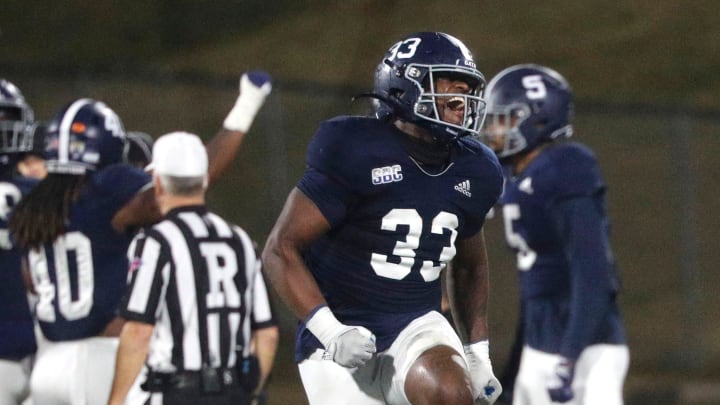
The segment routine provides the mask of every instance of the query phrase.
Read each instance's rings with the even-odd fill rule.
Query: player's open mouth
[[[457,96],[449,99],[446,104],[449,109],[456,111],[461,109],[464,108],[465,102],[464,98],[462,97],[457,97]]]

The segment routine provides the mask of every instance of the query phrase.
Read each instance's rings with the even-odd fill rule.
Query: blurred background
[[[257,119],[233,169],[212,190],[209,203],[215,211],[244,227],[262,245],[288,193],[303,172],[305,147],[319,122],[336,115],[366,113],[367,101],[351,102],[351,96],[371,89],[374,68],[387,48],[400,38],[415,31],[443,31],[457,36],[471,48],[480,69],[488,78],[509,65],[534,61],[555,68],[570,81],[576,96],[576,139],[596,150],[609,186],[609,211],[613,226],[613,243],[623,279],[622,305],[630,341],[631,365],[626,385],[627,404],[720,404],[720,273],[717,269],[720,246],[720,36],[720,3],[715,0],[610,1],[466,1],[180,0],[62,0],[51,2],[3,0],[0,15],[0,75],[19,86],[41,120],[48,120],[65,103],[82,96],[103,100],[121,116],[127,129],[158,135],[178,129],[196,132],[207,140],[215,133],[235,99],[239,75],[246,70],[263,69],[275,77],[274,91]],[[494,219],[485,225],[491,263],[491,353],[497,375],[505,368],[517,318],[517,290],[513,256],[505,246],[501,221]],[[269,404],[306,404],[291,355],[295,320],[281,302],[275,299],[282,335],[280,351],[269,387]]]

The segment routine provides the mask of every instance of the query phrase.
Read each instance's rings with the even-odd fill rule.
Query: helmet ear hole
[[[392,89],[389,94],[390,94],[390,99],[395,99],[399,100],[403,98],[404,91],[400,89]]]

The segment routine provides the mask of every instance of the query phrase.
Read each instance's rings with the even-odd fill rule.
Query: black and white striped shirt
[[[241,228],[230,224],[201,205],[172,209],[162,221],[137,235],[127,252],[130,261],[129,288],[119,314],[125,318],[155,325],[147,360],[148,368],[161,371],[198,370],[202,367],[234,367],[239,353],[248,356],[251,331],[274,324],[266,287],[260,269],[260,262],[253,242]]]

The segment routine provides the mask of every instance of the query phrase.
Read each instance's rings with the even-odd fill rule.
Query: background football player
[[[14,84],[4,79],[0,79],[0,309],[0,380],[0,404],[20,404],[29,394],[29,386],[32,357],[36,349],[33,321],[21,271],[21,252],[14,247],[8,229],[8,221],[13,209],[23,196],[29,192],[43,174],[44,163],[35,146],[42,143],[41,131],[37,130],[33,111],[21,92]]]
[[[507,243],[516,252],[524,321],[524,346],[514,390],[513,405],[534,405],[571,401],[575,404],[623,404],[622,389],[629,362],[625,333],[617,301],[618,279],[609,240],[609,222],[606,214],[605,197],[606,187],[594,153],[582,144],[559,141],[572,135],[573,102],[571,88],[561,75],[546,67],[535,65],[518,65],[503,70],[489,82],[487,92],[488,116],[483,134],[491,148],[497,153],[505,170],[506,186],[501,200]]]
[[[439,32],[420,32],[401,39],[386,52],[376,69],[374,91],[376,117],[340,116],[321,123],[307,150],[305,174],[291,193],[269,237],[263,255],[266,273],[278,292],[301,321],[297,333],[296,361],[310,404],[472,404],[477,400],[492,404],[501,391],[489,360],[487,315],[488,271],[482,228],[487,211],[494,205],[502,189],[502,173],[495,155],[482,144],[464,135],[477,134],[484,116],[482,93],[485,81],[466,46],[456,38]],[[440,273],[454,259],[449,291],[460,338],[440,312],[441,298]]]

